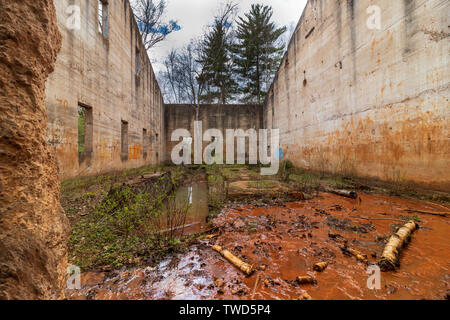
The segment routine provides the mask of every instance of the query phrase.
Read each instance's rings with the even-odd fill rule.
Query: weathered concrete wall
[[[57,156],[61,178],[98,174],[107,171],[119,170],[159,163],[162,152],[161,137],[163,99],[150,62],[143,46],[128,0],[110,0],[107,7],[108,17],[107,37],[99,31],[98,18],[98,1],[84,0],[55,0],[59,28],[62,35],[62,49],[59,55],[54,72],[49,79],[47,89],[47,106],[49,117],[49,125],[48,140]],[[92,108],[93,121],[92,150],[78,157],[78,104]],[[121,121],[128,122],[128,157],[121,158]],[[70,12],[71,5],[79,6],[81,19],[80,30],[68,28],[69,18],[74,17],[75,11]]]
[[[310,0],[292,39],[265,105],[265,125],[281,129],[281,143],[285,155],[298,166],[314,169],[399,181],[409,181],[440,190],[450,190],[449,85],[450,80],[449,63],[449,22],[450,2],[442,0],[370,0],[346,1]],[[381,30],[370,30],[366,23],[370,15],[366,11],[372,4],[381,8]]]
[[[263,107],[256,105],[201,105],[199,109],[198,119],[202,122],[203,133],[209,129],[220,129],[225,139],[226,129],[241,129],[245,130],[252,129],[258,130],[263,128]],[[194,105],[183,104],[179,105],[173,104],[167,104],[165,108],[164,124],[165,130],[164,134],[165,140],[165,149],[166,151],[165,160],[170,161],[173,147],[179,143],[170,141],[172,132],[178,129],[188,129],[193,137],[194,133],[194,123],[196,120],[196,113]],[[227,150],[224,147],[224,158]],[[207,146],[206,142],[202,145]]]
[[[64,298],[67,258],[68,223],[59,202],[60,192],[56,162],[46,142],[47,118],[45,104],[45,82],[54,65],[57,54],[61,46],[61,37],[57,29],[55,9],[51,0],[21,0],[0,0],[0,174],[0,299],[59,299]]]

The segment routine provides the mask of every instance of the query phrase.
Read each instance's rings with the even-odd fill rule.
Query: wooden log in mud
[[[215,245],[211,248],[219,253],[231,263],[247,275],[251,275],[254,271],[253,266],[249,264],[244,262],[239,258],[234,255],[229,251],[225,249],[218,245]]]
[[[356,257],[358,261],[364,263],[364,264],[368,264],[368,261],[367,256],[366,256],[360,252],[347,246],[344,246],[340,248],[341,250],[345,255],[352,256]]]
[[[306,292],[305,292],[299,296],[298,300],[302,300],[305,301],[305,300],[307,301],[312,300],[312,297]]]
[[[400,265],[399,261],[400,257],[400,251],[409,241],[412,233],[416,230],[418,226],[415,222],[411,220],[402,227],[393,235],[392,235],[384,249],[383,253],[378,263],[382,271],[392,271],[397,269]]]
[[[298,276],[296,280],[299,284],[303,285],[308,284],[317,284],[317,283],[316,279],[310,276]]]
[[[435,212],[419,210],[409,209],[404,210],[407,211],[409,213],[416,213],[426,215],[438,216],[443,217],[448,217],[450,214],[449,212]]]
[[[353,199],[357,199],[358,196],[356,192],[355,191],[347,190],[341,190],[330,188],[324,188],[326,192],[332,193],[338,195],[349,198]]]
[[[318,262],[320,263],[316,263],[313,267],[313,270],[319,272],[323,272],[326,268],[328,266],[328,262]]]

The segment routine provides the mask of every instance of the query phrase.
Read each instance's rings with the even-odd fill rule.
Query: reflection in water
[[[191,225],[186,229],[186,233],[195,233],[200,231],[204,229],[206,225],[206,221],[209,213],[207,199],[207,186],[206,182],[195,182],[190,185],[180,187],[176,193],[176,199],[177,207],[182,207],[189,203],[190,207],[186,221],[186,225]]]
[[[188,198],[189,196],[189,205],[192,205],[193,201],[192,191],[193,189],[192,185],[188,187],[188,191],[189,195]]]

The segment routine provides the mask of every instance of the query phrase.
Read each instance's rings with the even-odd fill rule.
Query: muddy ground
[[[304,194],[303,200],[276,199],[271,194],[270,199],[258,198],[261,190],[267,188],[279,190],[299,198],[299,190],[285,182],[266,182],[248,183],[256,178],[253,170],[237,169],[221,173],[229,196],[228,186],[238,181],[237,186],[251,186],[242,190],[255,189],[258,197],[250,197],[247,201],[241,197],[227,201],[219,215],[211,220],[209,226],[211,232],[198,234],[183,253],[169,255],[158,263],[104,271],[89,271],[82,274],[82,290],[67,290],[70,299],[297,299],[306,292],[314,299],[448,299],[450,291],[450,242],[447,237],[450,230],[448,216],[430,215],[450,212],[448,204],[408,198],[358,192],[356,200],[329,193]],[[375,290],[367,288],[368,266],[377,262],[389,237],[402,225],[412,219],[420,225],[411,238],[410,242],[402,251],[399,270],[381,273],[381,289]],[[254,267],[255,271],[250,277],[245,275],[211,248],[215,243],[220,245]],[[345,247],[357,250],[367,257],[368,265],[343,252]],[[296,280],[297,276],[309,276],[315,279],[315,284],[301,285]],[[313,271],[313,265],[319,262],[327,262],[329,266],[322,272]],[[235,189],[231,194],[243,194]]]

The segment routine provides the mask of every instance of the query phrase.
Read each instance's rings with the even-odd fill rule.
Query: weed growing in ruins
[[[72,217],[73,225],[70,243],[71,261],[85,270],[101,266],[111,266],[118,267],[129,264],[139,264],[143,259],[156,258],[162,256],[168,252],[178,248],[182,242],[187,213],[189,208],[187,204],[176,207],[174,197],[168,193],[183,179],[183,173],[181,168],[176,168],[173,175],[164,175],[154,180],[146,180],[138,185],[130,184],[115,184],[93,209],[80,217]],[[102,193],[86,192],[77,201],[85,204],[93,197],[99,198]],[[148,170],[140,169],[134,171],[134,175]],[[171,188],[165,188],[168,182]]]
[[[269,180],[263,180],[261,181],[250,181],[248,182],[248,186],[258,189],[264,189],[271,188],[275,187],[279,185],[277,182]]]
[[[222,209],[224,205],[226,198],[225,182],[218,165],[211,165],[206,168],[208,177],[208,204],[210,211],[210,217],[214,217],[218,215]]]
[[[312,173],[311,173],[304,171],[299,170],[297,173],[289,175],[289,182],[296,186],[299,189],[307,191],[317,190],[319,188],[320,184],[320,177]]]

